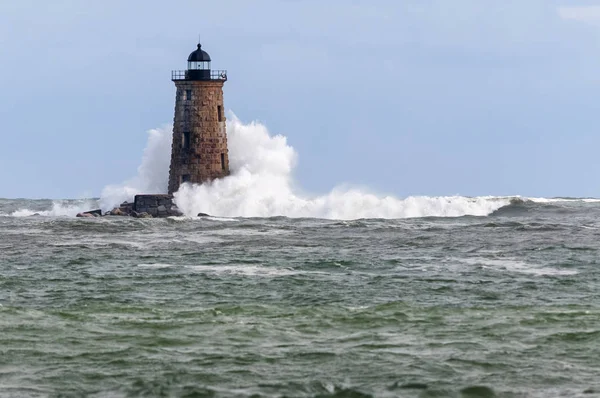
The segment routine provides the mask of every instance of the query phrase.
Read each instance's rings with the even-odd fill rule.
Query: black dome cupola
[[[212,60],[211,59],[208,53],[201,49],[201,44],[197,44],[197,49],[190,54],[188,58],[188,62],[209,62]]]
[[[187,70],[183,71],[172,71],[172,80],[189,80],[193,81],[204,80],[227,80],[227,72],[223,70],[215,71],[211,71],[211,57],[206,51],[202,50],[202,45],[197,43],[197,49],[190,53],[187,60],[188,64]]]
[[[210,79],[211,73],[211,59],[208,53],[202,50],[200,42],[196,50],[191,53],[188,58],[188,74],[192,80],[206,80]]]

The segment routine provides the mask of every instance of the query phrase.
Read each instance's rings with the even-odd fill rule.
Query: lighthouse
[[[199,184],[229,175],[229,165],[225,116],[224,112],[223,89],[224,84],[227,79],[227,72],[223,70],[211,70],[211,58],[199,43],[197,49],[190,54],[188,58],[187,70],[172,71],[172,79],[176,87],[176,95],[170,169],[169,174],[168,193],[172,194],[178,190],[181,184],[186,182]]]

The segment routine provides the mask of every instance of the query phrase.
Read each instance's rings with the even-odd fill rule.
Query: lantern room
[[[188,68],[184,71],[172,71],[172,81],[181,80],[189,80],[193,81],[206,80],[227,80],[227,76],[226,71],[222,70],[216,71],[211,70],[211,59],[209,54],[203,50],[201,44],[198,44],[196,50],[191,53],[188,58]]]
[[[188,58],[188,74],[199,77],[202,80],[206,79],[210,79],[211,61],[209,54],[202,49],[201,44],[197,44],[197,49],[190,54]]]

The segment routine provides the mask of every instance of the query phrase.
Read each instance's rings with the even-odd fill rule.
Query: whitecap
[[[165,263],[142,263],[144,264],[139,264],[136,266],[143,268],[168,268],[175,267],[176,265]]]
[[[566,276],[579,274],[576,270],[570,270],[539,266],[516,259],[505,258],[499,259],[480,258],[458,259],[458,261],[466,264],[482,266],[497,271],[504,271],[515,272],[540,276],[548,276],[552,275],[561,276]]]
[[[227,274],[249,276],[270,277],[274,277],[295,275],[299,273],[299,271],[289,268],[281,268],[239,264],[241,265],[189,265],[184,267],[201,273],[220,274]]]

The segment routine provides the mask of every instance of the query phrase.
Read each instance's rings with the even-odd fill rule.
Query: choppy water
[[[16,217],[9,215],[24,207],[36,211],[51,208],[49,201],[0,200],[0,219],[0,396],[116,396],[261,397],[584,397],[600,396],[600,295],[599,290],[600,204],[580,201],[544,203],[519,202],[485,217],[336,220],[274,218],[218,219],[141,219],[117,218],[83,219],[49,216]]]

